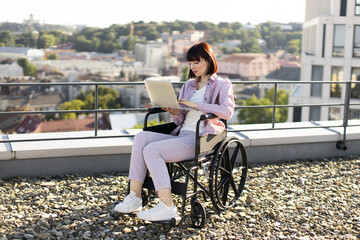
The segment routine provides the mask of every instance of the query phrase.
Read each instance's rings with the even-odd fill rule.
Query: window
[[[350,107],[349,115],[349,119],[355,119],[353,120],[357,119],[360,119],[360,110],[358,109],[351,109]]]
[[[294,107],[293,118],[293,122],[301,122],[301,114],[302,108],[300,107]]]
[[[322,81],[323,79],[323,66],[312,66],[312,72],[311,81]],[[322,93],[322,84],[311,84],[311,96],[314,97],[320,97],[322,96],[321,91]]]
[[[356,0],[355,5],[355,15],[360,16],[360,0]]]
[[[356,25],[354,28],[354,42],[353,53],[353,57],[356,57],[360,58],[360,25]]]
[[[339,81],[343,81],[343,68],[341,67],[334,66],[333,68],[332,66],[331,81],[335,82]],[[330,97],[341,97],[342,85],[342,84],[333,83],[331,84],[330,93]]]
[[[342,119],[340,113],[340,108],[338,107],[329,107],[329,120],[340,120]]]
[[[360,68],[352,68],[351,79],[352,82],[357,82],[357,85],[356,83],[352,83],[351,86],[351,98],[360,99]]]
[[[310,107],[310,119],[308,120],[313,121],[319,121],[320,119],[321,107],[319,106],[312,106],[314,107]]]
[[[326,56],[325,55],[325,46],[326,40],[325,42],[326,38],[326,24],[323,24],[323,35],[322,50],[322,57]]]
[[[336,57],[343,57],[344,55],[345,36],[345,25],[334,25],[334,33],[333,52],[333,56]]]
[[[346,16],[346,10],[347,4],[347,0],[341,0],[340,15],[341,16]]]

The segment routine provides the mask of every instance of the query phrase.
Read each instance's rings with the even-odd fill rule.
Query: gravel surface
[[[205,204],[208,217],[205,227],[201,229],[191,228],[188,222],[174,228],[164,225],[147,223],[127,215],[115,220],[109,214],[115,202],[122,200],[127,184],[127,177],[117,174],[71,175],[30,178],[19,178],[0,181],[0,240],[13,239],[304,239],[360,239],[360,156],[349,157],[307,160],[250,166],[245,190],[238,202],[233,208],[225,212],[217,212],[211,209],[211,201]],[[149,205],[157,203],[155,198]]]

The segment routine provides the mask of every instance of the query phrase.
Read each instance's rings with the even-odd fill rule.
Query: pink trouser
[[[177,162],[194,158],[195,152],[195,132],[189,131],[185,131],[176,136],[147,131],[136,133],[132,148],[129,175],[129,179],[136,180],[143,183],[148,169],[149,170],[155,187],[155,191],[165,188],[171,188],[170,179],[166,163]]]

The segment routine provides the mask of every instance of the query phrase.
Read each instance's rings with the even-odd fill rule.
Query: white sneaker
[[[175,205],[171,207],[167,207],[162,200],[153,208],[145,211],[140,211],[137,216],[139,218],[143,220],[152,221],[167,221],[177,217],[177,208]]]
[[[142,210],[142,199],[137,197],[136,198],[136,193],[133,191],[131,191],[124,199],[123,201],[115,206],[114,211],[122,213],[128,213],[137,212]]]

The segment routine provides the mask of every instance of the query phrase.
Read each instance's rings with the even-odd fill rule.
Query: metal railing
[[[319,128],[344,127],[343,140],[338,142],[335,146],[339,149],[346,150],[346,129],[350,126],[360,126],[360,125],[348,125],[349,120],[350,106],[356,105],[360,105],[360,103],[350,103],[351,95],[351,84],[359,84],[360,82],[346,81],[265,81],[232,81],[233,85],[240,84],[248,85],[251,84],[274,84],[274,90],[273,105],[237,106],[234,109],[259,108],[273,108],[272,117],[271,128],[261,128],[245,130],[241,130],[241,132],[248,131],[253,131],[294,129]],[[132,134],[128,134],[105,136],[98,136],[98,113],[108,112],[107,113],[124,111],[131,112],[143,112],[147,111],[147,108],[130,108],[108,109],[99,109],[98,104],[98,87],[107,85],[126,86],[143,85],[145,84],[142,82],[77,82],[77,83],[71,82],[58,82],[54,83],[0,83],[0,87],[7,86],[87,86],[95,86],[95,94],[94,109],[82,110],[66,110],[34,111],[14,111],[0,112],[0,115],[9,114],[9,115],[24,114],[47,114],[82,113],[95,113],[94,128],[94,136],[63,138],[52,138],[30,139],[6,139],[0,140],[0,143],[38,141],[61,140],[88,139],[97,138],[131,137],[135,136]],[[337,103],[303,104],[297,104],[277,105],[278,84],[346,84],[345,97],[345,101]],[[343,121],[343,125],[335,125],[299,127],[275,128],[276,108],[307,107],[313,107],[316,106],[333,106],[344,107]],[[185,82],[173,82],[173,85],[178,85],[180,86]],[[240,130],[229,129],[228,132],[239,132]]]

